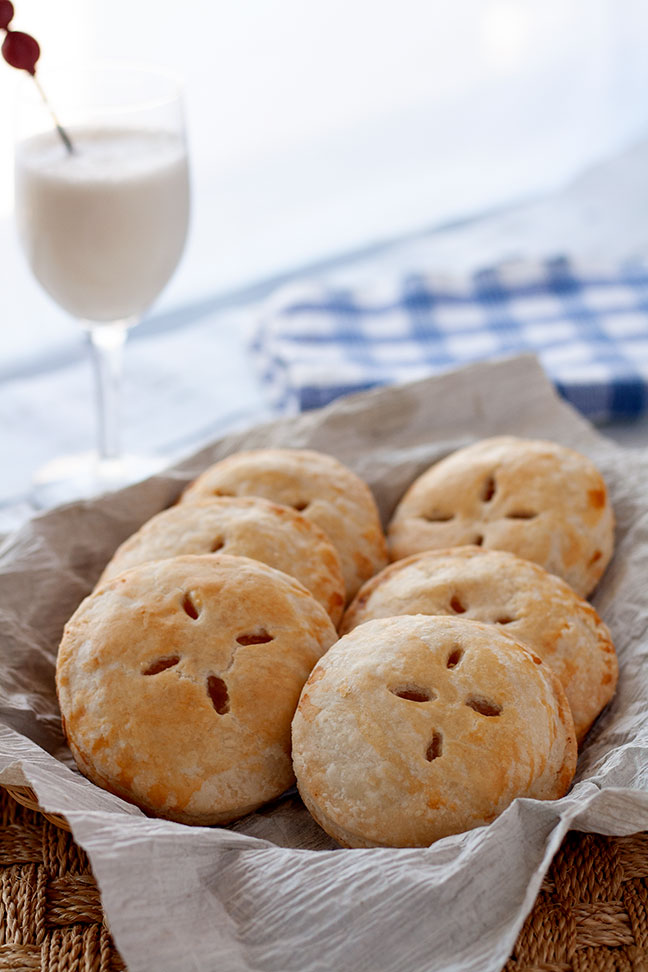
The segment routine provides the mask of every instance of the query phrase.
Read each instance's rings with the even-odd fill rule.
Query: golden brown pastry
[[[293,758],[300,795],[316,821],[341,844],[352,847],[389,846],[424,846],[440,838],[489,823],[518,796],[552,800],[563,795],[570,785],[577,760],[572,717],[559,681],[547,666],[534,654],[492,626],[460,619],[417,615],[369,621],[347,634],[320,659],[305,685],[293,723]]]
[[[507,552],[466,546],[436,551],[429,551],[395,562],[365,584],[347,610],[340,630],[343,634],[370,619],[408,614],[450,615],[495,624],[528,647],[550,666],[561,682],[572,711],[577,739],[580,743],[595,719],[614,694],[618,676],[617,658],[609,631],[592,606],[576,594],[566,582],[536,565]]]
[[[345,602],[345,589],[338,555],[325,534],[313,523],[294,510],[256,497],[216,497],[204,503],[181,504],[156,515],[119,547],[100,578],[100,584],[130,567],[149,561],[190,554],[208,554],[216,551],[259,560],[298,579],[328,612],[334,624],[339,622]]]
[[[511,551],[564,578],[580,594],[587,597],[599,580],[612,555],[614,519],[604,481],[592,461],[573,450],[551,442],[502,436],[481,441],[455,452],[431,467],[411,485],[395,511],[388,533],[392,560],[426,550],[469,544]]]
[[[296,580],[259,562],[222,555],[182,557],[140,565],[110,580],[83,601],[66,626],[57,661],[57,686],[64,730],[78,767],[89,779],[153,814],[192,824],[228,823],[276,797],[294,781],[290,755],[290,724],[302,687],[314,663],[337,637],[327,613]]]
[[[217,496],[261,496],[299,511],[323,530],[335,547],[340,557],[348,600],[352,597],[364,581],[383,567],[387,562],[385,542],[375,502],[369,488],[358,476],[332,456],[308,450],[263,449],[233,454],[206,470],[183,494],[181,502],[193,502]]]

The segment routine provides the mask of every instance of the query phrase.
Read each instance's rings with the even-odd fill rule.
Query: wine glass
[[[54,460],[38,473],[35,481],[47,501],[86,496],[142,478],[162,466],[162,459],[121,454],[118,411],[123,350],[129,328],[135,325],[169,280],[182,254],[187,232],[189,212],[189,178],[183,106],[179,85],[170,75],[146,68],[118,65],[101,65],[56,71],[38,78],[60,125],[56,129],[49,109],[30,78],[25,78],[18,114],[15,159],[15,209],[20,238],[33,274],[54,301],[76,318],[88,336],[96,377],[98,432],[98,451]]]

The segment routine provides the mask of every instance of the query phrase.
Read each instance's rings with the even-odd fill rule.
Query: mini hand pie
[[[453,453],[430,468],[412,484],[397,507],[388,531],[392,561],[421,551],[463,545],[478,545],[486,548],[508,550],[565,579],[581,596],[588,596],[601,577],[612,555],[614,519],[603,478],[590,460],[575,451],[551,442],[503,436],[481,441]]]
[[[197,555],[218,552],[252,558],[293,576],[303,584],[327,611],[335,624],[339,623],[345,600],[345,589],[338,555],[328,538],[314,523],[292,509],[255,497],[240,498],[215,497],[204,503],[184,503],[159,513],[147,522],[118,548],[102,574],[99,584],[137,564],[183,555]]]
[[[555,800],[568,790],[576,764],[576,743],[570,709],[557,678],[537,656],[493,626],[474,621],[418,615],[368,621],[344,637],[322,657],[306,682],[293,723],[293,758],[299,791],[308,809],[323,828],[341,844],[352,847],[389,846],[424,846],[442,837],[489,823],[518,796]]]
[[[57,686],[64,730],[78,766],[92,781],[152,813],[189,824],[229,823],[282,793],[294,780],[290,754],[290,723],[304,682],[317,659],[336,640],[335,630],[326,612],[296,580],[259,562],[223,555],[180,557],[134,567],[109,581],[84,600],[66,626],[57,659]]]

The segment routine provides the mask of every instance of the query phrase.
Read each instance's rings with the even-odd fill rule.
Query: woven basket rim
[[[14,799],[23,806],[40,814],[54,825],[64,831],[70,833],[71,828],[67,820],[63,815],[55,813],[48,813],[40,806],[37,796],[31,787],[24,785],[15,785],[3,784],[4,788],[9,794]]]

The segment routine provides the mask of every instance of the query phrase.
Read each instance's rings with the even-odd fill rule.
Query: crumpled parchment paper
[[[619,836],[648,828],[648,454],[611,445],[558,398],[534,358],[526,356],[482,364],[413,384],[365,393],[320,410],[225,438],[162,476],[94,501],[72,504],[35,518],[0,548],[0,784],[31,784],[45,810],[66,815],[78,843],[87,851],[100,887],[107,920],[130,972],[242,972],[313,972],[335,969],[339,972],[495,972],[505,963],[554,853],[570,827]],[[61,734],[54,684],[55,655],[63,624],[92,586],[115,547],[149,517],[173,501],[184,484],[208,464],[237,449],[270,446],[310,447],[334,454],[370,482],[385,521],[408,483],[433,461],[468,441],[500,432],[549,438],[573,447],[595,459],[609,486],[618,524],[616,554],[592,601],[610,627],[618,650],[621,672],[617,696],[588,736],[571,793],[555,802],[518,799],[491,825],[418,849],[341,850],[315,825],[293,792],[229,828],[194,828],[149,817],[78,775]]]

